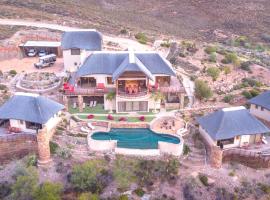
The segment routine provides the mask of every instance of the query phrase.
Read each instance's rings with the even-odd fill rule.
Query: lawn
[[[114,120],[109,120],[107,119],[107,115],[103,115],[105,116],[94,116],[94,120],[107,121],[113,121],[115,122],[120,120],[118,119],[122,116],[116,115],[112,115],[114,118]],[[139,117],[126,117],[128,122],[142,122],[139,119]],[[145,116],[145,122],[151,122],[155,117],[153,116]],[[81,119],[87,119],[87,115],[79,115],[77,116]]]
[[[103,106],[102,104],[98,104],[94,107],[88,107],[88,106],[84,109],[82,113],[86,113],[101,114],[108,114],[108,111],[104,110]],[[70,106],[69,105],[69,109],[68,109],[71,114],[77,113],[81,113],[79,111],[79,108],[73,108]]]

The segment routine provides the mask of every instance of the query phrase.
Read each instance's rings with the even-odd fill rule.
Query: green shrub
[[[15,76],[17,74],[16,70],[10,70],[9,73],[10,75]]]
[[[21,175],[16,178],[16,181],[12,187],[12,193],[11,195],[13,199],[20,200],[28,200],[33,198],[34,193],[36,190],[38,186],[38,175],[37,171],[33,168],[29,168],[27,169],[28,173],[27,175]]]
[[[46,182],[41,185],[35,190],[34,195],[33,195],[35,200],[61,200],[61,195],[60,197],[63,188],[61,184]]]
[[[188,155],[191,151],[191,150],[188,145],[184,144],[183,149],[183,155]]]
[[[223,101],[226,103],[231,103],[231,102],[234,98],[234,96],[232,95],[226,95],[225,97],[224,95]]]
[[[107,163],[103,160],[90,160],[80,165],[77,165],[73,167],[70,177],[70,182],[73,188],[78,191],[90,191],[93,193],[100,193],[107,185],[111,181],[111,177],[110,176],[105,169],[106,169]],[[108,177],[110,178],[106,179],[104,179]]]
[[[215,81],[216,81],[216,80],[219,76],[220,75],[220,71],[219,68],[215,67],[209,67],[207,70],[207,74],[212,77],[212,80]]]
[[[218,49],[216,46],[207,46],[204,51],[208,54],[216,53]]]
[[[269,185],[262,183],[258,183],[259,188],[265,193],[268,194],[270,194],[270,185]]]
[[[142,197],[145,193],[145,191],[141,188],[136,188],[138,189],[134,190],[134,192],[137,196]]]
[[[7,90],[7,86],[2,84],[0,84],[0,90]]]
[[[59,145],[57,143],[50,141],[49,144],[50,148],[50,152],[53,154],[55,154],[59,148]]]
[[[198,77],[195,75],[191,75],[190,78],[191,81],[195,81]]]
[[[241,68],[242,69],[247,71],[251,71],[250,66],[252,63],[249,61],[245,62],[242,62],[240,66]]]
[[[197,98],[202,99],[210,99],[208,98],[212,97],[213,93],[212,93],[211,89],[205,81],[198,79],[195,82],[195,93],[197,97]]]
[[[246,46],[248,42],[248,38],[245,36],[241,36],[237,37],[234,41],[234,45],[237,46],[241,46],[246,47]]]
[[[162,47],[164,47],[169,48],[171,45],[169,41],[167,40],[163,42],[159,45]]]
[[[260,91],[256,89],[253,89],[249,91],[252,97],[255,97],[259,95],[260,93]]]
[[[146,44],[148,40],[147,35],[146,37],[145,33],[139,32],[141,33],[137,33],[135,36],[135,37],[138,41],[138,42],[142,44]]]
[[[225,66],[227,67],[224,67],[224,71],[225,75],[229,75],[227,74],[231,73],[231,68],[229,66]]]
[[[98,194],[94,194],[86,192],[87,193],[83,193],[79,195],[78,200],[99,200],[100,199]]]
[[[56,154],[60,157],[64,159],[68,159],[72,157],[71,150],[67,148],[58,148]]]
[[[208,60],[209,60],[209,62],[217,63],[216,62],[216,53],[212,52],[214,53],[211,53]]]
[[[230,53],[226,53],[224,59],[223,59],[220,61],[224,64],[228,64],[232,63],[236,66],[240,65],[240,62],[236,53],[232,53],[232,52]]]
[[[257,86],[255,87],[261,87],[263,84],[260,82],[252,78],[244,78],[243,77],[242,82],[244,85],[243,86],[249,87],[247,86],[253,87]]]
[[[245,98],[250,99],[252,98],[252,96],[250,92],[246,90],[245,89],[242,93],[242,94]]]
[[[37,156],[35,155],[31,155],[27,156],[26,166],[28,167],[33,166],[37,166]]]
[[[121,29],[120,32],[122,34],[127,34],[128,33],[127,29],[123,28],[125,29]]]
[[[129,200],[128,196],[126,195],[121,195],[119,198],[119,200]]]
[[[204,186],[209,186],[208,179],[208,177],[204,175],[199,175],[199,179]]]

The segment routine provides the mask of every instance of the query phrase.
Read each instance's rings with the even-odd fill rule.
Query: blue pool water
[[[164,134],[158,134],[146,128],[134,128],[136,129],[128,128],[121,128],[119,129],[111,129],[110,132],[97,132],[92,135],[92,139],[97,140],[117,140],[117,147],[123,148],[142,149],[157,149],[158,147],[158,141],[166,142],[175,144],[179,144],[180,143],[180,139],[176,137],[170,135]]]

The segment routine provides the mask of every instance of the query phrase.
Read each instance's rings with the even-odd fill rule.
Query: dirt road
[[[10,19],[0,19],[0,25],[7,25],[20,26],[35,27],[40,28],[44,28],[61,31],[68,31],[77,30],[81,28],[75,27],[71,27],[63,25],[53,24],[42,22],[37,22],[24,20]],[[105,44],[109,42],[113,42],[119,44],[122,49],[127,49],[130,47],[131,47],[135,50],[140,51],[150,51],[154,49],[150,46],[141,44],[134,40],[126,38],[104,35],[103,36],[103,40]]]

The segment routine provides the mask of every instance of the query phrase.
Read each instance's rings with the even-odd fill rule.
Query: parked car
[[[35,57],[37,53],[35,49],[31,49],[27,52],[27,56],[30,57]]]
[[[50,54],[39,58],[39,62],[34,64],[35,67],[39,69],[46,67],[50,67],[51,66],[55,63],[56,59],[56,55],[54,54]]]
[[[39,57],[42,57],[47,55],[46,51],[44,50],[40,50],[38,54]]]

